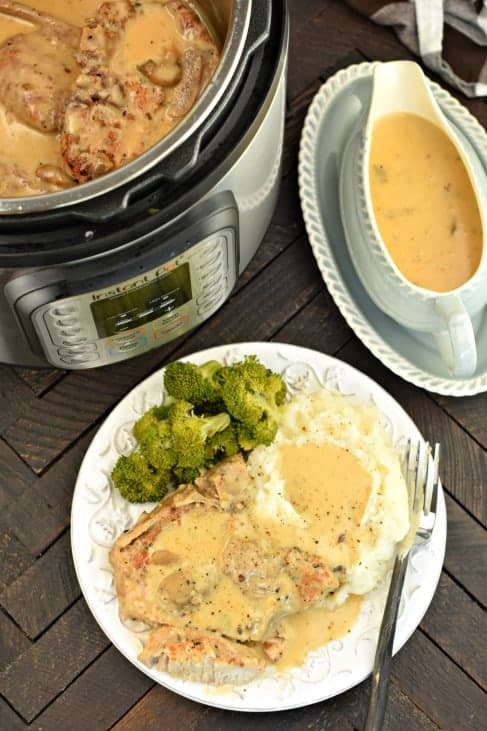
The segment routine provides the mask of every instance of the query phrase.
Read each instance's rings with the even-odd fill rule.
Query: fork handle
[[[372,684],[368,712],[364,731],[382,731],[387,699],[387,693],[396,623],[401,594],[408,562],[408,553],[401,555],[397,555],[395,560],[384,612],[379,633],[379,637],[372,674]]]

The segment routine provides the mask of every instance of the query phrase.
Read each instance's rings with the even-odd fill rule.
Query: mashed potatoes
[[[407,488],[402,474],[398,456],[384,427],[381,414],[375,406],[358,402],[354,397],[329,392],[323,389],[310,393],[298,394],[287,404],[283,421],[272,446],[256,448],[249,456],[248,468],[256,484],[255,510],[260,522],[264,521],[274,540],[285,545],[295,544],[324,558],[341,578],[340,588],[327,600],[330,608],[340,605],[349,594],[365,594],[374,588],[386,575],[396,544],[408,533],[409,519]]]

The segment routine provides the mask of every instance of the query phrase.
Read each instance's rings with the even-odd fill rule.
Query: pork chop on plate
[[[242,457],[236,456],[210,470],[192,485],[181,486],[167,497],[150,514],[144,514],[134,527],[119,537],[110,554],[122,620],[140,620],[153,628],[140,659],[172,674],[196,680],[215,682],[245,682],[263,670],[267,662],[277,661],[284,638],[280,636],[279,622],[283,617],[322,603],[339,586],[339,579],[322,558],[305,551],[298,545],[284,546],[275,542],[267,524],[261,526],[252,509],[255,488]]]

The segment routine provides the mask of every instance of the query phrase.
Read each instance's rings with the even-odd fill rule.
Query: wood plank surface
[[[51,729],[68,729],[72,731],[85,731],[90,728],[94,731],[111,728],[147,691],[153,685],[152,681],[129,664],[115,648],[110,647],[94,662],[42,713],[37,717],[32,727],[38,731],[47,731]],[[91,705],[97,696],[102,697],[106,701],[99,704],[96,720],[93,719],[93,711]],[[160,725],[164,714],[159,719]]]
[[[8,704],[0,698],[0,728],[10,731],[24,731],[30,727],[8,706]]]
[[[36,642],[17,657],[0,675],[0,686],[4,696],[16,711],[27,721],[31,721],[89,665],[110,644],[98,627],[85,604],[81,600],[74,605],[49,629]]]
[[[469,515],[455,500],[446,495],[446,501],[448,521],[448,527],[445,566],[448,571],[468,593],[472,595],[483,607],[487,607],[487,556],[485,530],[475,521]]]
[[[13,621],[2,612],[0,612],[0,672],[7,668],[10,664],[30,646],[30,641],[21,630]]]
[[[465,731],[482,727],[485,721],[486,695],[476,684],[472,682],[462,670],[448,658],[446,654],[421,632],[416,632],[394,659],[393,673],[401,689],[408,697],[413,698],[414,702],[431,721],[446,731]],[[478,650],[482,653],[482,642]],[[435,672],[432,678],[432,668]]]
[[[487,690],[487,664],[483,655],[478,652],[478,637],[484,637],[487,633],[487,615],[483,608],[472,601],[468,594],[444,572],[441,577],[435,596],[420,626],[431,640],[475,681],[483,690]]]
[[[0,596],[0,602],[3,608],[15,621],[28,637],[34,639],[38,636],[80,596],[79,586],[75,574],[71,556],[70,536],[68,531],[50,547],[38,560],[18,577]]]
[[[338,357],[370,376],[400,403],[428,440],[443,443],[441,472],[448,517],[447,547],[442,575],[433,602],[412,637],[394,658],[384,731],[482,731],[487,717],[487,394],[458,398],[429,393],[409,383],[385,368],[355,336],[338,310],[321,277],[308,240],[300,208],[297,171],[300,136],[308,107],[324,80],[340,68],[367,60],[413,58],[391,30],[370,21],[339,0],[288,0],[291,26],[282,182],[275,213],[264,240],[226,303],[207,321],[193,331],[141,357],[101,369],[75,372],[0,365],[0,731],[240,731],[361,731],[364,727],[370,688],[368,680],[327,701],[284,712],[256,714],[237,713],[195,703],[156,684],[127,661],[100,630],[82,596],[71,557],[69,526],[73,490],[83,455],[107,414],[134,386],[170,360],[204,348],[239,341],[269,341],[296,344]],[[458,92],[448,89],[486,125],[487,107],[485,99],[468,100]]]

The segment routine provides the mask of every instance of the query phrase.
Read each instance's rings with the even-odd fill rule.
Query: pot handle
[[[114,219],[122,212],[127,209],[132,200],[141,197],[147,192],[153,191],[164,178],[158,173],[149,173],[140,180],[133,180],[120,187],[99,195],[77,205],[73,211],[69,211],[70,220],[79,221],[85,224],[95,225],[99,223],[106,223]],[[62,208],[57,216],[62,220],[66,214]]]
[[[272,12],[272,2],[254,2],[251,2],[251,9],[250,22],[243,54],[245,65],[248,59],[262,44],[266,42],[269,36],[270,32]]]

